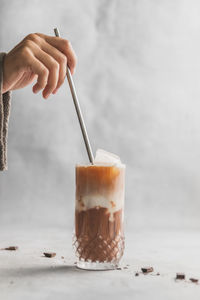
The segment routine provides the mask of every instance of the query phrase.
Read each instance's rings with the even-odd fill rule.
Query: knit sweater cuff
[[[3,61],[5,54],[6,53],[0,53],[0,171],[7,170],[7,146],[8,126],[10,112],[11,100],[11,92],[9,91],[3,94],[2,95],[3,81]]]

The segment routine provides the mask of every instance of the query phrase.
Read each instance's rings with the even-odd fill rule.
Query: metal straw
[[[85,124],[83,118],[81,111],[81,110],[76,92],[75,87],[70,70],[67,65],[67,77],[70,88],[71,93],[75,107],[78,118],[82,133],[88,156],[91,163],[92,164],[94,164],[94,158],[91,147]],[[54,30],[55,36],[60,37],[60,34],[58,28],[54,28]]]

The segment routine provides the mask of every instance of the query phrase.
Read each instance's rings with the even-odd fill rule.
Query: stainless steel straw
[[[94,164],[94,158],[91,147],[85,124],[83,118],[81,111],[81,110],[76,92],[75,87],[70,70],[67,65],[67,77],[70,88],[71,93],[75,107],[78,118],[82,133],[88,156],[91,163],[92,164]],[[60,34],[58,28],[54,28],[54,30],[55,36],[60,37]]]

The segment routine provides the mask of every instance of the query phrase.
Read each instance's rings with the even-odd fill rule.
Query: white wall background
[[[63,36],[70,40],[77,54],[79,62],[74,78],[93,149],[102,148],[120,155],[127,167],[126,202],[126,224],[128,228],[140,228],[146,226],[154,228],[200,228],[200,33],[200,2],[196,0],[60,0],[32,0],[1,0],[0,19],[0,51],[8,51],[30,32],[40,32],[51,35],[54,27],[58,26]],[[58,94],[46,101],[39,95],[34,95],[31,90],[31,86],[13,93],[11,117],[10,118],[8,155],[9,171],[0,173],[0,225],[14,224],[73,227],[74,199],[74,165],[78,162],[88,162],[68,86],[64,84]]]

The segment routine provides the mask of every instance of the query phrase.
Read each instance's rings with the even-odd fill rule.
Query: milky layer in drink
[[[123,208],[124,202],[124,189],[125,165],[122,164],[119,157],[103,150],[98,150],[95,158],[94,165],[76,165],[76,211],[83,211],[94,208],[107,208],[107,212],[110,213],[110,221],[114,220],[113,219],[113,214],[117,211]]]

